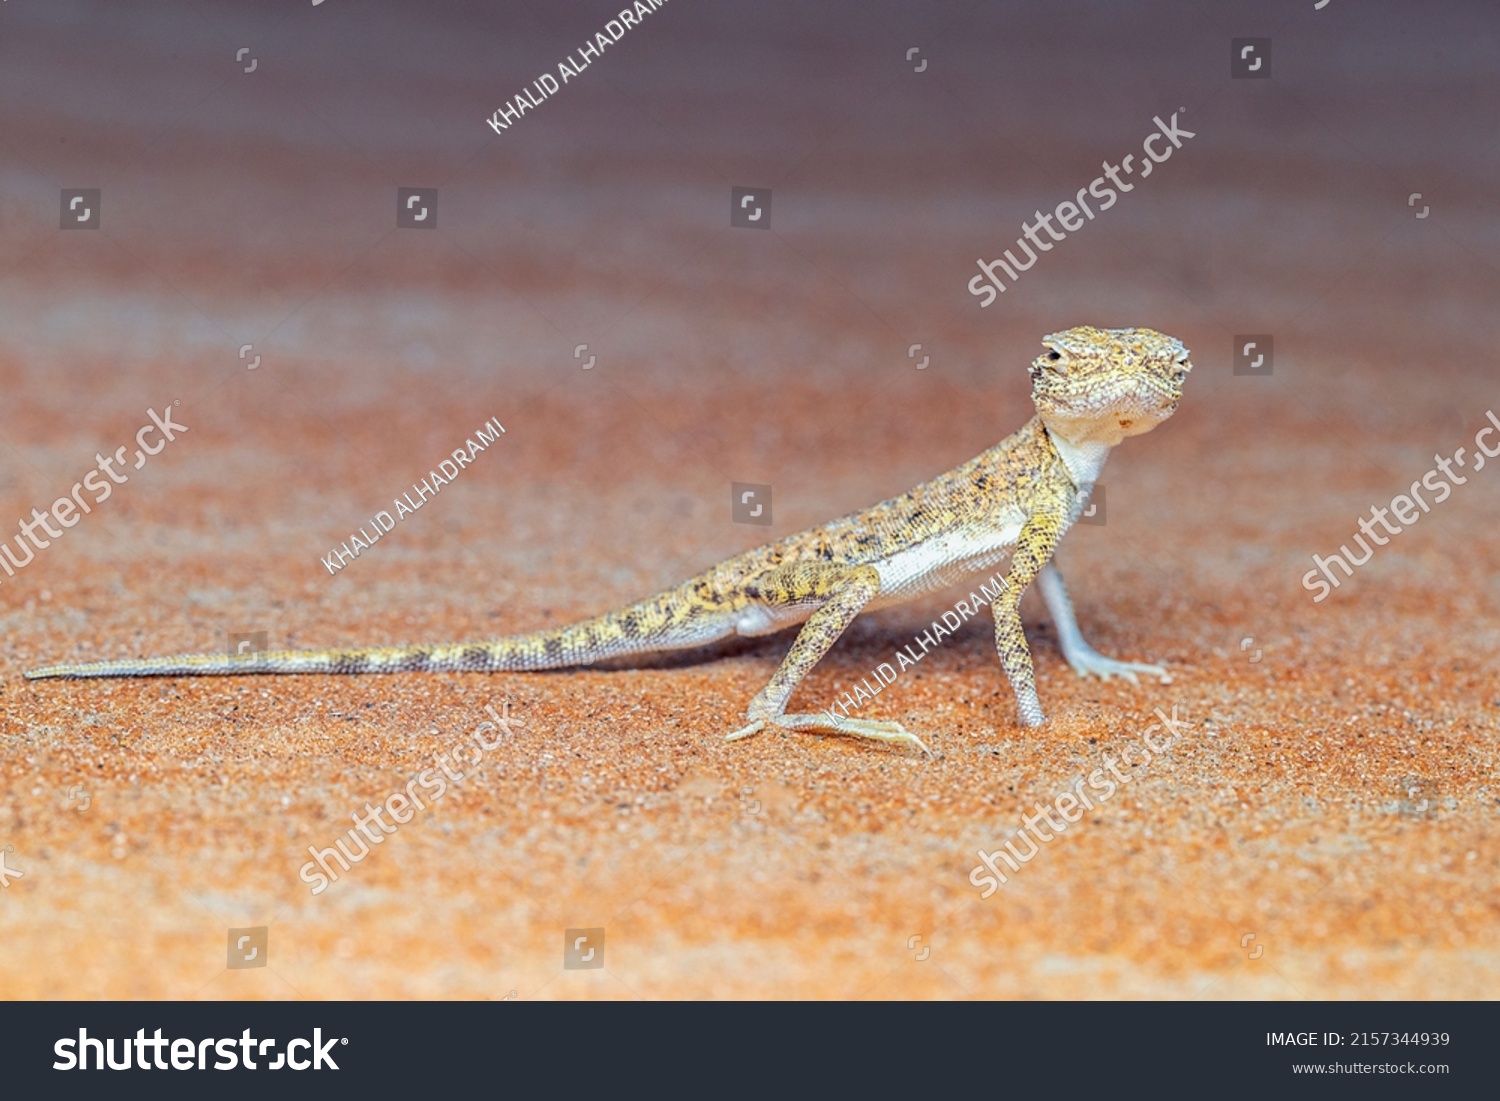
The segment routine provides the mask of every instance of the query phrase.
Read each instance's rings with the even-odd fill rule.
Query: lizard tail
[[[699,623],[693,603],[676,590],[621,610],[563,627],[489,641],[412,646],[244,653],[191,654],[157,658],[56,664],[25,672],[26,679],[273,674],[358,674],[432,671],[535,671],[581,666],[612,657],[702,645],[733,631],[719,624]]]

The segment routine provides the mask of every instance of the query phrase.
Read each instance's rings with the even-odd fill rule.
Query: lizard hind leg
[[[748,724],[726,736],[728,741],[748,737],[771,726],[800,731],[825,731],[895,743],[911,744],[932,755],[924,743],[897,723],[857,719],[826,713],[786,714],[786,704],[800,683],[879,590],[879,572],[872,566],[849,567],[817,563],[785,566],[746,583],[746,596],[777,607],[814,603],[818,607],[804,623],[785,659],[765,687],[754,697],[747,710]]]
[[[1073,607],[1061,575],[1054,563],[1049,562],[1040,573],[1038,583],[1058,633],[1060,647],[1068,664],[1082,677],[1094,675],[1106,680],[1114,675],[1138,684],[1138,675],[1156,676],[1164,683],[1171,683],[1171,677],[1162,665],[1121,661],[1101,654],[1089,645],[1079,629]]]

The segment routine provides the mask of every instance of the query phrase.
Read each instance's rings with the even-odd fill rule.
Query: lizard
[[[1081,515],[1108,454],[1123,438],[1148,432],[1176,412],[1191,362],[1182,342],[1153,329],[1080,326],[1044,336],[1042,353],[1029,365],[1035,415],[1015,433],[963,464],[892,499],[734,556],[657,595],[577,623],[489,641],[351,649],[211,654],[53,665],[26,672],[27,679],[165,675],[359,673],[418,671],[531,671],[586,666],[605,659],[704,646],[733,635],[756,637],[799,625],[791,650],[746,710],[746,724],[726,736],[733,741],[773,727],[797,731],[825,731],[929,749],[900,723],[821,713],[789,713],[786,708],[797,687],[861,612],[902,603],[1010,560],[1002,592],[991,602],[998,659],[1015,695],[1019,720],[1027,728],[1044,723],[1031,655],[1019,612],[1020,596],[1035,581],[1054,621],[1063,658],[1081,676],[1167,676],[1163,666],[1108,659],[1085,642],[1053,554],[1061,537]]]

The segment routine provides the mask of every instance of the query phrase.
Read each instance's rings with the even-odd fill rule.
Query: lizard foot
[[[769,724],[763,719],[756,719],[746,726],[725,736],[725,740],[729,741],[743,739],[761,731]]]
[[[932,752],[917,736],[904,729],[899,723],[849,718],[827,713],[811,714],[783,714],[767,719],[756,719],[746,726],[726,736],[726,740],[735,740],[753,735],[769,726],[777,726],[796,731],[827,731],[893,743],[914,745],[932,758]]]
[[[1164,666],[1152,664],[1124,662],[1109,658],[1091,649],[1065,655],[1067,662],[1081,677],[1096,675],[1105,680],[1113,676],[1119,676],[1138,685],[1138,675],[1155,676],[1161,679],[1161,683],[1171,683],[1171,678]]]

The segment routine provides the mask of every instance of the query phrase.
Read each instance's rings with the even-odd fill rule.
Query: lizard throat
[[[1098,480],[1098,476],[1112,448],[1112,443],[1092,439],[1070,440],[1048,426],[1046,432],[1068,472],[1070,479],[1076,487],[1091,486]]]

